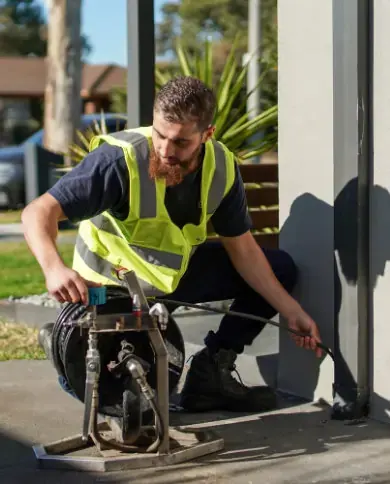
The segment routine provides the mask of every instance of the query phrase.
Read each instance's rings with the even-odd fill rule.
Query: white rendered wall
[[[371,213],[371,276],[373,291],[372,386],[371,415],[379,420],[389,421],[390,411],[390,269],[389,261],[390,255],[390,98],[390,30],[389,26],[390,12],[390,2],[386,0],[375,0],[374,9],[374,84],[373,98],[374,110],[374,152],[373,183]]]
[[[343,282],[343,303],[336,309],[335,289],[339,283],[335,266],[339,262],[335,239],[333,206],[339,192],[357,172],[358,133],[357,118],[357,0],[278,0],[279,50],[279,118],[280,246],[292,255],[300,270],[300,281],[294,295],[318,324],[325,344],[333,348],[335,313],[343,320],[352,319],[357,313],[356,288]],[[312,353],[296,347],[289,335],[282,331],[280,335],[280,360],[278,374],[278,388],[309,399],[323,398],[331,404],[334,373],[332,360],[328,357],[319,362]],[[388,294],[390,301],[390,276]]]

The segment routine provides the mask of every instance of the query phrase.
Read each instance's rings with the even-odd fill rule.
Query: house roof
[[[7,74],[0,76],[0,96],[16,96],[41,97],[44,95],[46,79],[47,65],[46,58],[30,57],[0,57],[0,72]],[[100,65],[84,64],[82,72],[81,97],[88,98],[94,95],[102,96],[107,95],[112,88],[116,86],[125,86],[127,69],[123,67],[113,64],[104,64]]]

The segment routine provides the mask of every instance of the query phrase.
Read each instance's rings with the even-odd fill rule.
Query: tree
[[[180,2],[166,1],[161,8],[163,19],[157,26],[157,51],[158,55],[175,54],[175,47],[176,39],[180,37],[185,49],[190,52],[200,50],[205,37],[210,36],[217,41],[232,43],[238,32],[242,33],[241,46],[242,53],[246,51],[247,47],[248,13],[248,0],[192,0],[181,0]],[[275,53],[277,40],[275,27],[277,10],[277,0],[262,0],[262,18],[264,43],[263,48],[270,55]]]
[[[46,43],[44,37],[44,33],[45,21],[42,7],[33,0],[0,0],[0,16],[2,28],[0,30],[0,55],[7,56],[25,56],[32,54],[43,57],[46,53]]]
[[[81,99],[80,95],[81,81],[81,37],[80,33],[81,17],[81,0],[47,0],[49,8],[48,63],[48,68],[45,98],[45,147],[54,152],[67,153],[69,145],[75,140],[76,130],[79,126],[81,111]],[[71,160],[66,155],[64,164],[69,164]]]
[[[48,28],[42,6],[35,0],[0,0],[0,56],[23,56],[34,55],[40,57],[46,56],[47,50],[47,44]],[[92,50],[89,40],[83,35],[81,39],[82,45],[82,54],[85,59]]]
[[[243,54],[247,52],[248,36],[248,0],[182,0],[178,2],[168,1],[163,4],[161,10],[163,18],[156,28],[157,55],[171,55],[176,61],[176,45],[178,38],[188,53],[193,54],[200,53],[203,47],[205,38],[210,37],[214,40],[213,44],[214,72],[217,77],[221,73],[233,42],[239,32],[241,37],[237,47],[237,60],[241,61]],[[268,74],[266,79],[262,83],[262,107],[267,108],[277,103],[277,0],[262,0],[262,36],[261,57],[262,71],[266,70]]]

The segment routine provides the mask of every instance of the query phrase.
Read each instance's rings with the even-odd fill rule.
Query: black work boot
[[[224,410],[242,412],[262,412],[276,408],[276,393],[270,388],[266,386],[247,387],[232,376],[232,372],[235,368],[235,361],[238,355],[232,350],[221,349],[216,353],[212,354],[208,348],[204,348],[194,356],[181,393],[181,406],[191,412],[196,412],[216,410]]]
[[[47,323],[39,330],[38,337],[38,342],[41,347],[44,351],[48,360],[52,361],[53,360],[52,353],[52,334],[54,326],[54,323]]]

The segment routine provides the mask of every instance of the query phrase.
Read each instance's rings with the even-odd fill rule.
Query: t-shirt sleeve
[[[120,218],[125,218],[128,211],[129,189],[129,178],[122,148],[104,143],[85,157],[82,161],[63,176],[48,191],[60,204],[66,217],[72,222],[77,222],[88,219],[105,211],[109,211]]]
[[[216,233],[223,237],[232,237],[242,235],[251,229],[252,223],[248,210],[245,188],[237,162],[235,164],[235,179],[231,188],[213,215],[210,220]]]

